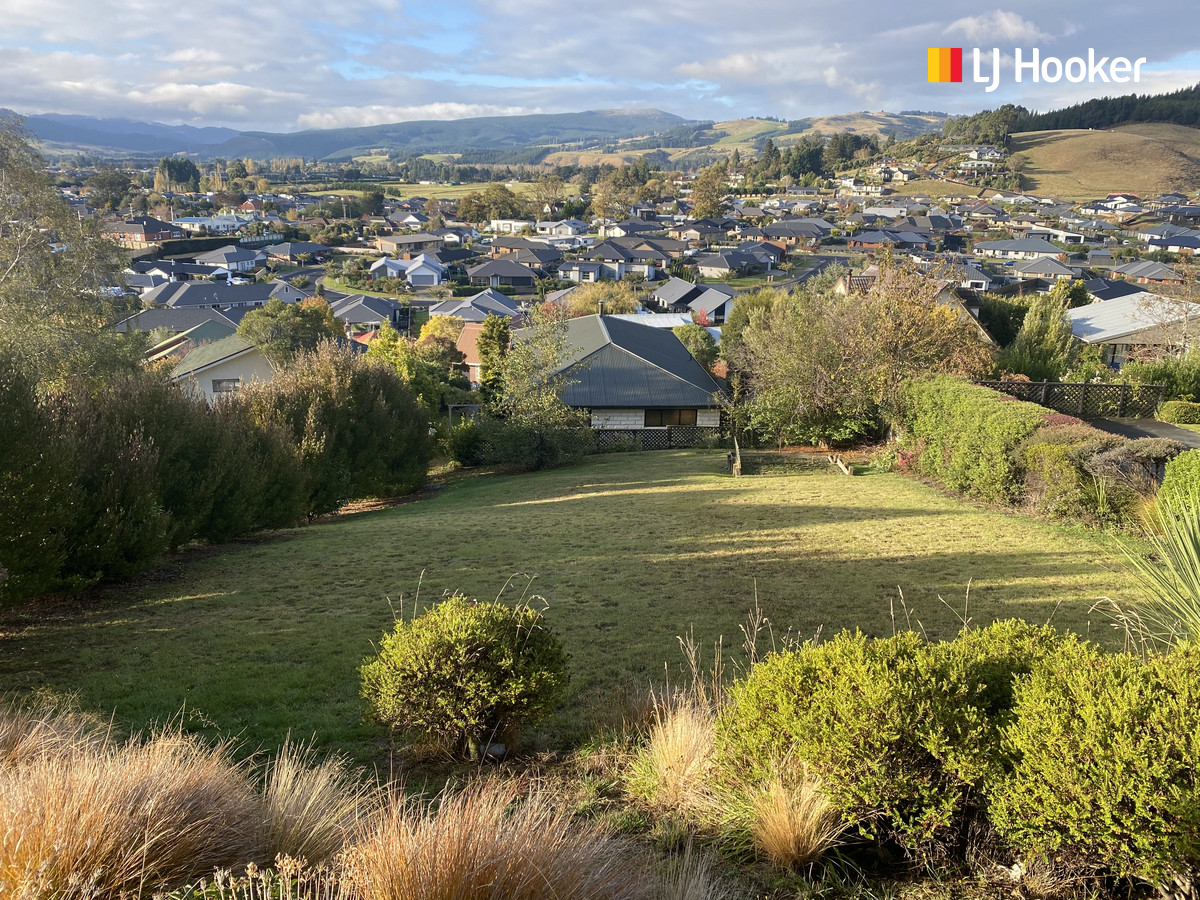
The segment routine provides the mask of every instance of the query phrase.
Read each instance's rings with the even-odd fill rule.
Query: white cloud
[[[1050,39],[1050,35],[1015,12],[996,10],[980,15],[960,18],[945,28],[945,34],[962,34],[965,39],[976,44],[994,43],[1000,41],[1011,43],[1017,43]]]
[[[365,126],[407,121],[428,120],[448,120],[473,117],[492,116],[527,115],[542,112],[540,108],[447,102],[441,102],[415,106],[376,105],[353,107],[343,107],[302,114],[296,119],[296,126],[301,129],[320,129]]]

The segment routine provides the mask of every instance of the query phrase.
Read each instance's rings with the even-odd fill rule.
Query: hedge
[[[1048,411],[1035,404],[1015,400],[1005,395],[950,376],[936,376],[917,379],[910,383],[906,398],[906,416],[909,438],[918,452],[917,461],[920,472],[951,489],[988,501],[1012,503],[1021,496],[1022,473],[1015,451],[1041,424]]]
[[[1195,425],[1200,424],[1200,403],[1178,400],[1172,400],[1162,404],[1158,412],[1158,419],[1165,422],[1177,424]]]

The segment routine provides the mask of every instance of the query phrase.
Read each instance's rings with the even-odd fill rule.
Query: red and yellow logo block
[[[962,82],[963,62],[963,48],[928,48],[928,81],[932,83]]]

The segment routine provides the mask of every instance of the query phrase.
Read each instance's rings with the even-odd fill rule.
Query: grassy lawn
[[[934,637],[952,636],[964,609],[975,624],[1015,615],[1111,640],[1114,633],[1091,605],[1123,584],[1114,550],[1105,537],[973,507],[898,475],[731,478],[722,474],[723,455],[711,451],[605,455],[576,468],[517,476],[461,479],[428,499],[245,542],[180,554],[137,584],[104,591],[85,605],[10,613],[0,625],[0,693],[47,689],[78,694],[80,702],[129,729],[181,715],[187,727],[212,736],[236,737],[249,748],[278,746],[288,733],[349,754],[359,762],[378,762],[380,732],[361,723],[356,668],[401,607],[411,610],[418,584],[422,606],[453,590],[484,599],[528,590],[547,599],[548,617],[572,655],[572,698],[552,728],[560,740],[586,728],[587,713],[628,683],[658,681],[681,661],[676,638],[694,626],[697,639],[741,645],[738,627],[757,599],[776,630],[806,636],[857,627],[877,636],[893,633],[892,606],[902,588],[913,622]],[[903,628],[905,615],[897,601],[895,616]]]

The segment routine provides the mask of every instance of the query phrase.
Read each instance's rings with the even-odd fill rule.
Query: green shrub
[[[326,341],[311,353],[299,353],[291,367],[278,373],[270,381],[253,383],[242,390],[241,402],[247,404],[259,424],[280,424],[297,444],[308,482],[307,512],[311,515],[332,511],[347,500],[370,496],[384,496],[416,490],[424,484],[433,449],[426,413],[408,385],[384,362],[361,357],[350,348]]]
[[[53,586],[67,553],[66,537],[74,505],[74,472],[53,429],[39,407],[33,384],[8,356],[0,356],[0,450],[0,566],[6,568],[9,578],[0,585],[0,600],[34,595]]]
[[[1173,400],[1162,404],[1158,412],[1158,418],[1162,421],[1177,424],[1186,424],[1195,425],[1200,424],[1200,403],[1180,400]]]
[[[532,470],[545,469],[580,462],[585,455],[595,451],[594,439],[590,429],[566,427],[536,428],[502,419],[487,417],[477,417],[469,422],[455,427],[447,437],[446,451],[453,460],[464,466],[487,465],[510,465]]]
[[[1107,453],[1115,452],[1132,443],[1122,437],[1106,433],[1080,422],[1075,424],[1049,425],[1037,429],[1017,450],[1016,458],[1024,474],[1024,492],[1027,503],[1040,513],[1058,519],[1103,521],[1113,518],[1117,509],[1123,510],[1129,506],[1129,491],[1118,484],[1101,483],[1097,480],[1111,475],[1093,466],[1093,461]]]
[[[80,390],[68,388],[48,400],[46,414],[60,441],[60,449],[75,473],[73,505],[65,536],[67,554],[58,574],[63,585],[78,589],[100,581],[127,578],[145,569],[167,546],[168,516],[164,513],[157,488],[158,452],[141,424],[131,427],[121,419],[124,397],[118,382],[93,397]]]
[[[859,634],[843,633],[827,643],[769,657],[732,688],[730,702],[718,721],[717,760],[724,777],[764,782],[790,762],[801,763],[818,775],[840,815],[868,837],[896,842],[912,862],[938,863],[960,850],[971,821],[976,818],[977,786],[1004,770],[998,736],[1012,704],[1012,679],[1031,669],[1035,658],[1058,641],[1052,630],[1007,621],[939,645],[926,645],[913,633],[872,641]]]
[[[1177,455],[1166,464],[1164,477],[1159,492],[1160,500],[1173,500],[1184,502],[1194,498],[1200,498],[1200,450],[1188,450]]]
[[[1167,386],[1166,399],[1175,400],[1200,401],[1200,352],[1193,351],[1182,357],[1167,357],[1154,361],[1134,361],[1126,363],[1122,368],[1121,376],[1135,384],[1161,384]]]
[[[372,718],[410,736],[431,742],[438,750],[455,755],[475,755],[490,741],[514,742],[519,728],[536,722],[552,710],[567,683],[566,655],[558,639],[546,627],[541,615],[525,605],[513,608],[500,603],[479,603],[455,595],[411,621],[398,621],[392,633],[384,635],[378,655],[366,661],[361,668],[362,692]]]
[[[1161,887],[1175,874],[1194,875],[1200,864],[1200,652],[1190,645],[1144,663],[1128,655],[1106,654],[1086,644],[1068,643],[1036,666],[1031,677],[1017,688],[1013,721],[1004,729],[1004,743],[1013,760],[1013,772],[988,786],[994,823],[1021,851],[1104,874],[1139,878]]]
[[[947,375],[913,380],[907,392],[907,418],[909,438],[913,445],[922,447],[917,462],[921,473],[938,481],[947,487],[989,501],[1012,502],[1020,498],[1022,473],[1014,450],[1040,426],[1046,410],[1038,405],[1018,401],[997,392]]]

